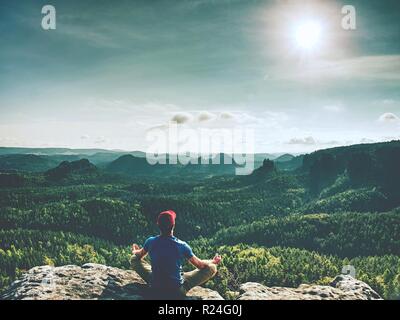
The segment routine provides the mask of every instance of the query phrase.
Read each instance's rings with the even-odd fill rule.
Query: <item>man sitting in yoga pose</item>
[[[169,210],[160,213],[157,220],[157,224],[160,230],[160,235],[148,238],[141,249],[137,244],[132,244],[132,251],[131,266],[151,287],[153,293],[157,295],[163,295],[169,298],[183,296],[193,287],[203,284],[214,276],[217,271],[217,265],[221,262],[221,258],[218,254],[211,260],[201,260],[194,255],[190,246],[185,242],[180,240],[173,236],[175,224],[176,214],[173,210]],[[182,273],[182,263],[187,260],[198,269],[189,272]],[[151,263],[151,267],[143,258],[149,253]]]

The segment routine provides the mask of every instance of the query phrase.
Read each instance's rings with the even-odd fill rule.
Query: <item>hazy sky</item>
[[[192,0],[138,1],[65,1],[1,0],[0,5],[0,146],[36,146],[90,147],[134,150],[146,148],[145,134],[152,128],[161,127],[174,118],[180,125],[194,128],[207,127],[237,127],[254,129],[256,138],[256,151],[271,152],[301,152],[347,144],[400,139],[400,4],[399,0],[319,1]],[[296,38],[299,28],[309,21],[317,23],[320,33],[312,50],[303,49]],[[57,11],[57,30],[44,31],[41,27],[41,9],[44,4],[53,4]],[[341,28],[341,9],[344,4],[354,5],[357,15],[357,29],[351,31]]]

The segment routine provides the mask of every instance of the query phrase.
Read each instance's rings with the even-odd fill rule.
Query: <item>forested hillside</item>
[[[202,171],[194,167],[195,180],[189,166],[178,170],[172,179],[158,176],[148,168],[139,175],[110,170],[116,163],[109,162],[99,167],[86,160],[58,163],[42,170],[14,170],[0,173],[0,291],[25,270],[37,265],[47,264],[58,265],[95,262],[128,269],[129,245],[134,242],[141,243],[150,235],[156,233],[155,218],[160,211],[170,209],[177,211],[176,235],[191,244],[199,257],[208,258],[218,251],[224,258],[219,274],[208,285],[228,297],[242,282],[255,281],[268,285],[291,286],[313,282],[325,284],[342,271],[343,265],[354,265],[358,279],[366,282],[386,298],[400,298],[400,172],[400,142],[355,146],[320,151],[300,158],[286,155],[277,162],[266,160],[249,176],[236,176],[219,168]],[[132,161],[143,163],[130,155],[126,167],[131,170]],[[301,166],[288,164],[301,159]],[[287,163],[285,168],[280,167],[278,163]]]

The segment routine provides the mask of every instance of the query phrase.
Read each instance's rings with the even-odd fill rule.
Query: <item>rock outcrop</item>
[[[240,300],[380,300],[381,298],[370,286],[363,282],[355,279],[349,275],[339,275],[331,282],[329,286],[313,285],[302,284],[298,288],[276,287],[267,287],[258,283],[249,282],[244,284],[240,287],[240,294],[238,298]]]
[[[140,300],[145,299],[147,286],[136,272],[97,264],[88,263],[81,267],[74,265],[69,265],[60,267],[44,266],[34,267],[24,274],[21,279],[14,281],[8,290],[0,296],[0,299],[22,300],[51,300],[88,299],[92,300],[96,299],[113,300]],[[188,299],[203,300],[222,300],[223,298],[216,292],[212,290],[199,287],[195,287],[187,293]]]
[[[147,287],[145,283],[136,272],[97,264],[88,263],[82,266],[70,265],[60,267],[44,266],[34,267],[24,274],[21,279],[17,280],[1,295],[0,299],[6,299],[17,300],[21,299],[32,300],[49,300],[84,299],[142,300],[146,298]],[[258,283],[249,282],[241,285],[238,300],[357,300],[380,299],[379,295],[366,284],[346,275],[337,276],[330,286],[308,285],[302,285],[297,288],[267,287]],[[203,287],[196,287],[188,292],[188,299],[203,300],[223,300],[218,292]]]

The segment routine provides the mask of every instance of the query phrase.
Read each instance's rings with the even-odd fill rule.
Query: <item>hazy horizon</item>
[[[37,147],[27,146],[6,146],[0,145],[0,148],[12,148],[35,149],[59,149],[80,150],[102,150],[110,152],[114,152],[129,153],[139,152],[146,153],[146,150],[134,149],[130,150],[124,149],[114,149],[94,147],[92,148],[74,148],[62,146],[58,147],[44,146]],[[396,139],[394,140],[383,141],[369,142],[365,142],[353,144],[343,145],[339,145],[331,147],[321,148],[310,151],[302,152],[291,152],[282,150],[282,151],[271,152],[265,151],[258,152],[254,152],[254,154],[265,154],[278,155],[290,154],[294,156],[297,156],[306,154],[321,150],[330,149],[332,148],[343,147],[359,144],[368,144],[381,143],[395,141],[400,141],[400,139]],[[224,153],[222,151],[218,153]],[[214,154],[219,154],[217,153],[211,153]]]

